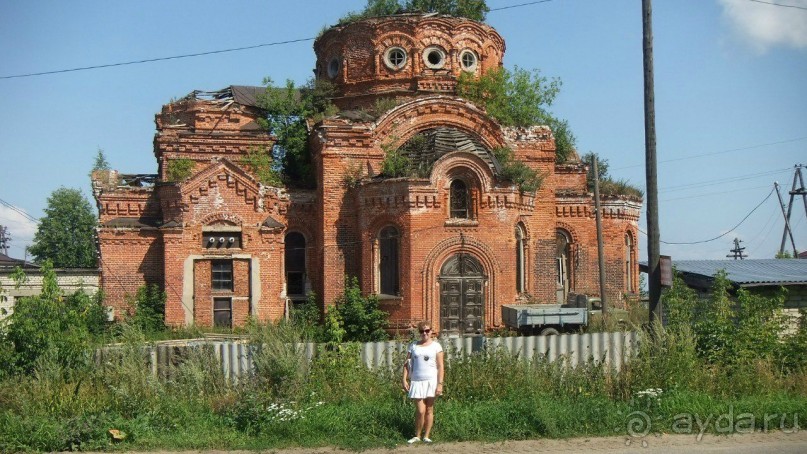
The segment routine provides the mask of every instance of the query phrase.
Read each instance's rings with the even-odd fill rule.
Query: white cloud
[[[744,0],[717,0],[723,9],[723,17],[730,25],[737,36],[742,40],[747,42],[756,52],[763,53],[773,46],[783,46],[801,49],[807,49],[807,10],[774,5]],[[777,3],[807,8],[807,0],[770,0],[770,3]]]
[[[9,255],[16,258],[24,258],[24,249],[31,244],[37,229],[37,224],[16,211],[4,205],[0,205],[0,225],[7,227],[11,240],[9,244]]]

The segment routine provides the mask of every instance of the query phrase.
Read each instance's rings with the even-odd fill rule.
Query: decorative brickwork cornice
[[[632,200],[616,198],[611,200],[601,201],[601,206],[603,218],[609,218],[633,221],[638,221],[641,214],[641,203]]]
[[[420,132],[437,126],[452,127],[465,132],[479,139],[482,144],[488,149],[493,149],[505,144],[502,130],[498,124],[476,105],[459,97],[442,95],[431,95],[417,98],[397,106],[386,113],[376,122],[372,129],[373,136],[379,145],[383,143],[395,147],[400,146],[413,136]]]
[[[593,205],[565,204],[558,204],[556,207],[556,216],[560,218],[586,218],[594,216]]]
[[[379,196],[368,196],[362,197],[361,202],[364,208],[383,210],[395,209],[437,208],[441,207],[441,201],[439,196],[436,194],[410,194]]]
[[[480,260],[489,275],[503,271],[494,253],[486,243],[471,236],[460,233],[459,234],[443,240],[433,247],[424,260],[423,272],[429,275],[435,274],[447,257],[459,252],[467,252],[472,254]]]
[[[119,187],[109,190],[103,190],[96,195],[97,204],[99,209],[99,217],[102,222],[117,217],[159,217],[159,205],[154,196],[154,191],[152,187],[146,188],[129,188]]]
[[[499,209],[504,208],[530,212],[534,211],[535,197],[530,194],[521,193],[515,189],[511,191],[495,191],[491,193],[483,194],[480,200],[480,209]]]
[[[192,205],[199,203],[199,198],[207,196],[210,188],[216,187],[223,184],[230,188],[235,189],[237,195],[243,198],[245,203],[254,206],[256,210],[260,212],[264,211],[259,182],[251,175],[225,158],[212,164],[198,173],[188,181],[180,185],[182,199],[188,202],[184,208],[188,209]]]

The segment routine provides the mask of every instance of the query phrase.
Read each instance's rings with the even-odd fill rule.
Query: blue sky
[[[726,233],[748,215],[740,226],[718,240],[692,245],[662,244],[661,253],[680,259],[720,259],[729,253],[737,236],[751,258],[771,258],[779,248],[784,223],[772,184],[780,181],[787,202],[795,164],[807,162],[807,0],[774,0],[798,8],[775,6],[748,0],[654,1],[655,74],[661,240],[668,243],[698,242]],[[0,199],[35,218],[42,216],[48,194],[62,186],[80,188],[91,201],[88,175],[98,148],[103,149],[112,167],[126,173],[156,173],[153,151],[154,115],[162,105],[195,89],[216,90],[232,84],[259,85],[267,75],[277,82],[289,78],[301,83],[311,76],[314,63],[312,40],[298,43],[198,57],[32,77],[0,79],[0,156],[3,160]],[[187,54],[313,37],[344,14],[364,7],[364,0],[234,1],[191,0],[116,2],[100,0],[54,1],[0,1],[0,77]],[[544,75],[561,78],[564,86],[551,111],[570,122],[581,154],[593,150],[609,161],[611,176],[645,187],[642,64],[641,2],[637,0],[553,0],[548,2],[490,12],[487,21],[507,40],[506,67],[539,68]],[[12,235],[10,255],[22,258],[37,226],[0,202],[0,225],[7,225]],[[798,250],[807,250],[807,216],[800,199],[791,218]],[[492,9],[525,3],[529,0],[487,0]],[[640,253],[646,258],[644,237]]]

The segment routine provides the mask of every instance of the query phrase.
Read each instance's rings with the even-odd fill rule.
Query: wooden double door
[[[475,334],[483,332],[484,328],[485,276],[483,268],[477,259],[468,254],[460,253],[448,259],[442,267],[439,278],[440,290],[441,333],[452,334]]]

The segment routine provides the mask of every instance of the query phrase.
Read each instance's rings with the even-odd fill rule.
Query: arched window
[[[626,233],[625,238],[625,292],[632,293],[635,291],[634,286],[633,272],[634,266],[634,246],[633,239],[630,233]]]
[[[304,236],[298,232],[289,232],[285,238],[285,260],[286,288],[288,296],[305,296],[306,252],[306,241]]]
[[[522,293],[526,291],[526,287],[525,270],[526,266],[525,261],[525,246],[526,234],[524,226],[519,223],[516,227],[516,290],[518,293]]]
[[[564,303],[572,287],[572,278],[574,271],[572,267],[571,252],[571,236],[565,230],[559,229],[556,232],[556,260],[557,278],[556,282],[557,296],[558,303]]]
[[[459,179],[455,179],[450,186],[450,218],[457,218],[466,219],[470,218],[469,201],[469,193],[465,182]]]
[[[386,295],[400,295],[399,264],[399,233],[397,229],[391,225],[381,230],[379,237],[379,293]]]

